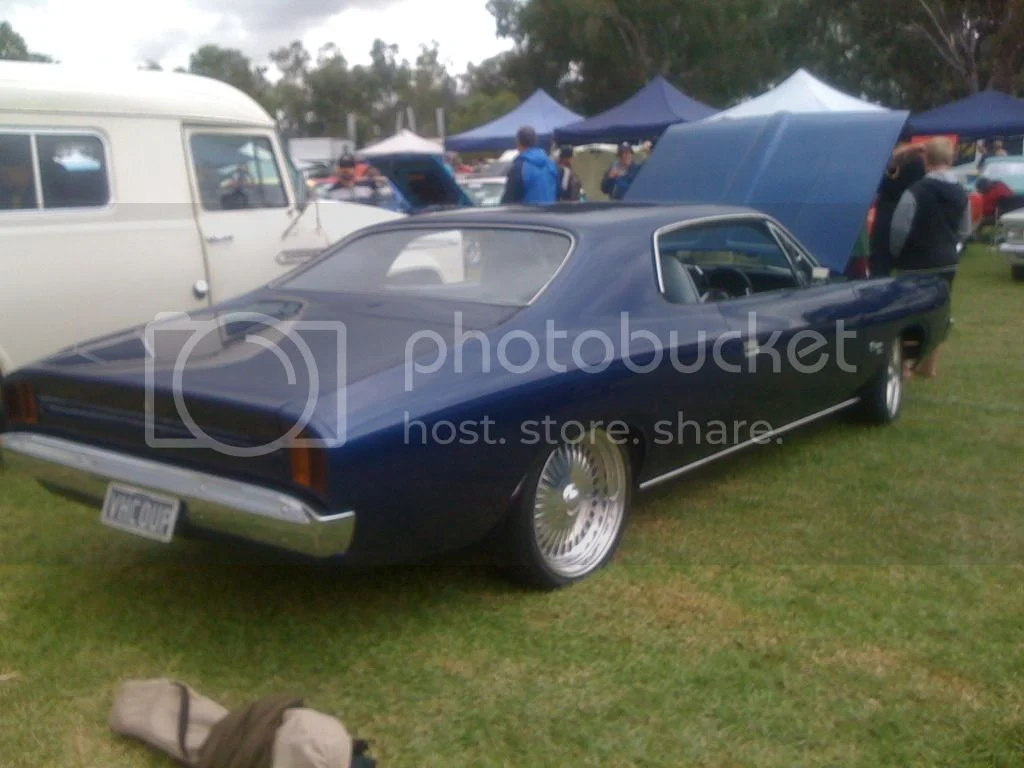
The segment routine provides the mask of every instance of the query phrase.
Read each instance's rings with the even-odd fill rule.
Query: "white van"
[[[290,162],[270,116],[254,100],[222,82],[186,74],[136,71],[97,74],[53,64],[0,62],[0,378],[12,369],[83,340],[148,322],[162,311],[193,311],[261,286],[358,228],[403,214],[356,203],[309,204],[307,187]]]

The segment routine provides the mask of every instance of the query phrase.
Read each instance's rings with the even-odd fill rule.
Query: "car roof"
[[[207,124],[241,124],[271,128],[275,126],[273,119],[255,100],[232,86],[210,78],[181,73],[157,71],[115,70],[32,62],[0,62],[0,104],[5,112],[57,113],[87,115],[112,115],[172,118]]]
[[[531,226],[562,229],[579,234],[609,230],[621,231],[625,228],[635,227],[647,233],[664,226],[715,217],[735,215],[765,216],[753,208],[723,205],[605,202],[588,202],[584,203],[562,203],[550,205],[522,205],[453,209],[423,213],[402,221],[401,226],[416,227],[419,223],[434,226]]]

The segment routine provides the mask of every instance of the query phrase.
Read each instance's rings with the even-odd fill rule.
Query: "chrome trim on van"
[[[7,469],[33,476],[49,490],[101,508],[109,483],[118,482],[181,499],[184,506],[184,517],[189,525],[316,557],[342,555],[349,549],[354,533],[356,516],[354,511],[327,513],[319,511],[300,499],[271,489],[102,449],[79,443],[28,432],[13,432],[2,435],[0,446]]]

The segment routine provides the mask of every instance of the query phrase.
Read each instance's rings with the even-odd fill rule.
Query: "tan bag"
[[[298,708],[285,711],[282,722],[277,732],[273,749],[273,768],[348,768],[353,757],[353,741],[342,723],[336,719],[312,709]]]
[[[377,764],[367,753],[368,744],[361,740],[353,740],[342,723],[335,718],[314,710],[298,706],[284,710],[280,717],[280,725],[272,732],[247,717],[248,713],[267,710],[267,703],[280,701],[280,696],[263,698],[228,718],[228,710],[184,684],[167,679],[127,681],[118,688],[109,720],[111,729],[119,735],[133,737],[190,766],[197,766],[211,755],[202,755],[203,749],[216,725],[218,738],[209,742],[213,751],[223,752],[226,745],[234,744],[227,750],[236,761],[254,744],[265,757],[269,746],[272,758],[271,768],[372,768]]]
[[[228,714],[228,710],[212,700],[199,694],[186,685],[167,679],[127,681],[119,687],[109,719],[111,729],[120,735],[134,737],[179,760],[191,765],[197,762],[200,749],[209,735],[211,728]]]

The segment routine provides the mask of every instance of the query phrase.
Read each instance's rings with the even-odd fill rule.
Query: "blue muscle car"
[[[160,319],[151,325],[71,349],[9,376],[3,398],[9,424],[2,446],[10,469],[32,473],[51,490],[99,507],[106,525],[161,541],[210,531],[357,565],[402,562],[488,539],[512,573],[531,585],[550,589],[580,580],[609,561],[621,541],[633,495],[742,448],[760,445],[810,421],[849,409],[876,423],[893,422],[902,410],[904,357],[927,354],[948,332],[948,284],[935,276],[849,281],[836,275],[853,241],[828,243],[833,263],[826,267],[799,242],[800,231],[856,233],[878,179],[857,170],[865,161],[881,169],[901,126],[897,117],[867,115],[832,123],[797,117],[732,125],[733,150],[743,157],[740,129],[785,148],[792,130],[801,138],[806,169],[835,178],[844,161],[819,162],[815,149],[852,135],[862,152],[832,201],[809,216],[807,206],[775,198],[777,216],[747,206],[638,202],[451,210],[368,227],[272,285],[202,313]],[[657,178],[672,175],[672,141],[664,141],[635,185],[638,198],[669,197]],[[770,150],[746,185],[734,168],[726,182],[745,196],[762,194]],[[810,124],[824,137],[808,144],[803,131]]]

